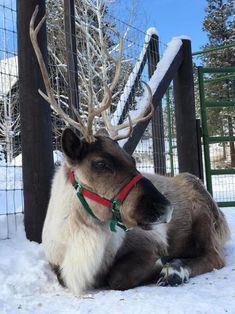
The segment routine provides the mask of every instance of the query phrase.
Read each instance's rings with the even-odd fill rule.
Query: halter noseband
[[[89,189],[79,184],[76,180],[73,172],[71,168],[69,168],[68,172],[71,183],[76,191],[77,196],[82,204],[87,213],[98,220],[98,219],[95,215],[85,199],[86,197],[98,203],[111,209],[112,213],[112,218],[110,224],[110,229],[112,232],[116,232],[116,226],[120,227],[125,231],[127,231],[127,227],[123,224],[121,216],[119,207],[124,204],[123,203],[131,189],[135,186],[137,182],[143,178],[142,175],[138,175],[133,178],[130,182],[126,184],[118,195],[111,200],[105,198],[100,196]]]

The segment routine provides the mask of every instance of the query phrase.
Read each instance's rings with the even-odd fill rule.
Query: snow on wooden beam
[[[169,44],[162,58],[158,64],[156,70],[148,83],[152,90],[153,96],[153,103],[158,104],[161,100],[170,84],[177,72],[183,60],[183,54],[182,43],[181,39],[174,38]],[[149,123],[149,121],[138,124],[134,127],[132,137],[130,138],[124,143],[124,141],[121,143],[126,151],[131,154],[133,153],[145,130]],[[136,110],[132,113],[131,111],[131,117],[138,115],[139,110],[143,111],[143,106],[145,106],[147,97],[147,90],[142,99],[138,105],[138,110]]]

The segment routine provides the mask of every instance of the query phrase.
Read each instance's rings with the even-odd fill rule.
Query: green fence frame
[[[217,170],[211,169],[210,153],[209,144],[235,141],[235,136],[224,136],[217,137],[213,136],[209,136],[207,121],[208,116],[207,115],[207,108],[224,107],[230,107],[235,106],[235,101],[206,101],[205,96],[204,84],[209,80],[204,80],[204,74],[213,73],[235,73],[235,67],[219,68],[209,68],[198,66],[198,72],[199,90],[201,111],[202,127],[202,131],[204,151],[205,165],[205,169],[207,188],[209,192],[213,195],[212,175],[216,175],[235,174],[235,169],[233,168]],[[226,207],[235,206],[235,201],[229,201],[227,202],[218,202],[219,207]]]

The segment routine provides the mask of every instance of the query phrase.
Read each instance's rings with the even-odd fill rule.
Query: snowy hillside
[[[22,215],[20,215],[18,224],[18,230],[15,236],[10,240],[4,240],[0,241],[0,281],[1,285],[0,304],[0,314],[53,313],[84,314],[88,313],[103,314],[110,313],[115,314],[136,313],[134,314],[169,313],[175,314],[182,313],[190,314],[199,313],[214,314],[231,313],[235,313],[235,208],[226,208],[224,211],[229,222],[232,233],[232,238],[227,244],[225,250],[227,265],[225,268],[191,279],[189,283],[179,287],[158,287],[154,284],[129,290],[124,292],[104,290],[100,291],[91,291],[87,294],[80,297],[75,297],[68,291],[59,285],[55,276],[50,269],[45,259],[41,246],[35,243],[27,241],[23,230]]]

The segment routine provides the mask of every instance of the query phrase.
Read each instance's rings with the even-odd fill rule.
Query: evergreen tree
[[[208,42],[202,49],[209,49],[230,44],[235,41],[235,21],[234,17],[235,11],[234,4],[234,0],[207,0],[207,6],[205,10],[206,14],[203,24],[203,30],[207,32],[208,38]],[[207,100],[217,101],[222,100],[228,101],[235,100],[235,79],[234,74],[228,73],[215,74],[206,76],[205,93]],[[208,124],[210,135],[217,136],[221,136],[226,135],[233,136],[235,132],[235,107],[225,108],[219,108],[208,109]],[[208,52],[203,56],[204,66],[220,68],[229,67],[235,67],[235,48],[234,47]],[[235,167],[235,151],[234,142],[230,142],[231,167]]]
[[[234,4],[234,0],[207,0],[207,7],[205,10],[206,14],[205,18],[203,22],[203,30],[207,32],[209,42],[202,48],[206,49],[214,48],[220,46],[227,45],[235,41],[235,21],[234,17],[235,11]],[[205,55],[204,60],[207,66],[217,67],[226,66],[235,66],[235,59],[234,48],[211,52]]]

